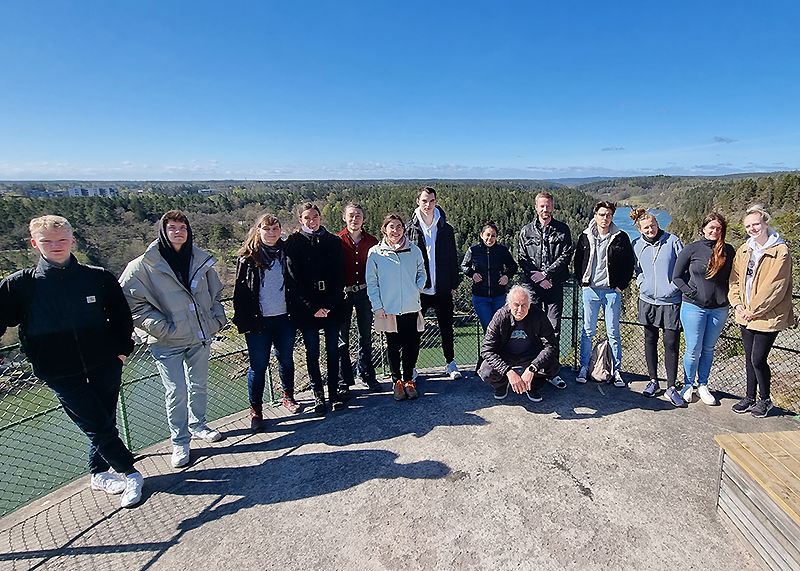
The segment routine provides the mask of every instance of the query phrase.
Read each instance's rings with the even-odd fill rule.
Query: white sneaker
[[[192,437],[204,440],[208,442],[218,442],[223,438],[221,433],[215,430],[208,427],[204,427],[198,430],[191,431]]]
[[[714,396],[710,392],[707,385],[703,384],[698,387],[698,394],[703,403],[710,406],[715,406],[719,403]]]
[[[576,378],[576,382],[583,384],[587,383],[588,372],[588,368],[584,366],[580,368],[580,372],[578,374]]]
[[[614,379],[613,383],[615,387],[619,387],[621,388],[626,386],[625,381],[623,380],[619,371],[615,371],[614,374]]]
[[[461,379],[462,375],[459,370],[455,360],[453,360],[446,364],[445,370],[445,374],[449,376],[451,380]]]
[[[693,398],[693,391],[694,389],[692,385],[688,385],[683,388],[680,394],[683,399],[685,403],[690,404]]]
[[[125,475],[110,471],[105,472],[95,473],[91,475],[90,485],[92,490],[104,491],[109,494],[120,494],[124,492],[126,488]]]
[[[185,466],[189,464],[190,458],[190,448],[188,444],[186,445],[173,445],[173,452],[171,458],[171,464],[173,468],[180,468]]]
[[[125,489],[120,502],[121,507],[125,508],[132,507],[139,503],[141,501],[143,485],[143,476],[138,472],[134,472],[126,476],[125,477]]]

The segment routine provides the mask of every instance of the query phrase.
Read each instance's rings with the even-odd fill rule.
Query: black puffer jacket
[[[499,279],[504,275],[510,280],[516,274],[518,267],[506,246],[497,243],[490,248],[485,243],[481,242],[470,247],[463,258],[461,269],[467,277],[472,278],[475,273],[482,275],[482,281],[472,284],[472,294],[479,297],[493,297],[504,295],[508,289],[508,284],[503,286],[498,283]]]
[[[444,293],[457,288],[461,280],[459,269],[458,254],[456,248],[453,227],[447,223],[445,213],[440,207],[436,206],[440,216],[437,224],[435,250],[436,288],[436,293]],[[424,234],[416,215],[412,214],[406,229],[408,239],[419,247],[422,252],[427,275],[425,288],[431,288],[429,259],[427,253]]]
[[[133,349],[133,323],[129,306],[115,277],[106,269],[80,264],[73,255],[65,267],[56,266],[41,258],[36,268],[29,268],[16,272],[0,283],[0,336],[4,333],[7,327],[19,325],[21,345],[37,376],[45,380],[81,374],[108,363],[119,355],[129,355]]]
[[[553,219],[548,225],[546,233],[546,240],[542,235],[542,228],[537,219],[526,225],[521,229],[518,241],[518,259],[525,284],[531,284],[531,274],[535,271],[540,271],[546,273],[549,280],[555,285],[563,284],[570,276],[569,268],[573,252],[573,246],[570,229],[565,223]],[[547,251],[549,263],[544,264],[542,260],[542,249]]]
[[[287,308],[292,319],[301,327],[312,325],[324,326],[332,320],[337,322],[341,320],[341,307],[343,300],[344,276],[344,260],[341,239],[323,228],[323,232],[312,235],[297,231],[289,236],[284,247],[286,258],[286,272],[285,276]],[[330,309],[328,318],[317,318],[313,315],[321,308]]]

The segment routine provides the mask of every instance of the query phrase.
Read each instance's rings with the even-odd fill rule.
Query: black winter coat
[[[623,290],[627,288],[633,276],[635,261],[635,255],[628,235],[624,231],[620,231],[612,238],[607,250],[608,264],[609,287]],[[588,237],[584,231],[580,237],[576,246],[574,258],[575,279],[584,286],[589,285],[581,282],[589,263],[590,247]]]
[[[109,363],[119,355],[129,355],[133,349],[133,323],[130,310],[117,279],[105,269],[81,264],[72,255],[66,267],[56,266],[41,258],[37,266],[19,271],[0,282],[0,336],[8,327],[18,325],[21,345],[37,376],[44,380],[82,374]]]
[[[287,308],[292,319],[301,327],[317,324],[321,329],[331,321],[341,322],[344,281],[344,256],[340,236],[326,232],[316,235],[309,235],[298,231],[288,237],[284,249],[286,256],[286,271],[285,276]],[[321,308],[330,309],[328,318],[317,318],[313,315]]]
[[[440,216],[437,226],[435,250],[436,288],[436,293],[446,293],[457,288],[461,280],[459,269],[458,255],[456,247],[453,227],[447,223],[445,214],[441,207],[437,206]],[[408,239],[419,247],[422,252],[427,276],[425,288],[431,288],[429,261],[423,232],[416,216],[412,214],[406,229]]]
[[[240,257],[237,262],[236,275],[233,294],[233,300],[234,314],[232,320],[241,334],[257,331],[262,317],[260,300],[261,280],[261,271],[251,258]],[[281,263],[284,274],[284,282],[286,278],[286,258],[285,253],[281,257]],[[276,295],[286,295],[284,286],[284,291],[276,292]]]
[[[570,276],[569,268],[573,253],[573,244],[569,227],[563,222],[554,219],[548,224],[547,239],[543,238],[540,225],[537,219],[526,225],[521,229],[518,241],[518,258],[524,282],[535,287],[538,292],[540,288],[531,282],[531,274],[535,271],[540,271],[546,273],[550,281],[555,285],[563,284]],[[547,250],[549,263],[544,264],[542,260],[542,248]]]
[[[471,279],[476,272],[484,278],[478,283],[472,282],[472,294],[479,297],[494,297],[503,295],[507,292],[509,285],[501,286],[498,282],[502,276],[506,276],[510,281],[517,272],[518,267],[507,247],[498,242],[490,248],[482,242],[471,246],[464,256],[461,266],[462,272]]]

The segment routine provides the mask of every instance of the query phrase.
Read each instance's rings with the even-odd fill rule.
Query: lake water
[[[630,217],[630,213],[632,209],[629,207],[617,207],[613,221],[618,227],[626,232],[632,240],[641,236]],[[655,215],[660,228],[666,229],[672,218],[670,214],[664,210],[652,209],[647,210]]]

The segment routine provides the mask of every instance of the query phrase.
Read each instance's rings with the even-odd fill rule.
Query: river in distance
[[[626,232],[629,236],[631,240],[637,238],[641,235],[630,218],[631,207],[617,207],[613,220],[615,225]],[[670,214],[664,210],[654,209],[648,209],[648,211],[655,215],[660,228],[666,229],[672,218]]]

